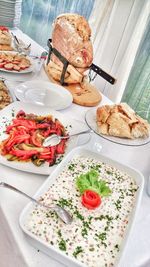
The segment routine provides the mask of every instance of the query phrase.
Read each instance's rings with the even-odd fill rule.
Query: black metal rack
[[[51,42],[52,44],[52,39],[48,39],[47,46],[48,44],[49,50],[47,62],[47,66],[49,62],[51,57],[52,53],[57,57],[59,58],[59,59],[63,64],[63,68],[60,80],[60,82],[63,86],[64,85],[65,73],[66,73],[69,62],[65,57],[61,55],[61,54],[57,49],[53,48]],[[107,73],[98,66],[93,63],[92,63],[89,69],[89,81],[93,81],[96,77],[98,75],[99,75],[107,81],[112,84],[114,84],[116,81],[116,79]],[[92,70],[95,73],[93,77],[92,76]]]

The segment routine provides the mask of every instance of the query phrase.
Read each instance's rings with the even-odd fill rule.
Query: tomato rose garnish
[[[91,190],[87,190],[83,193],[82,198],[82,204],[88,209],[94,209],[98,207],[101,203],[101,198],[99,194]]]

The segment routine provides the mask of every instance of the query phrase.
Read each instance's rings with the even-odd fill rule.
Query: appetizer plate
[[[133,178],[135,182],[138,187],[138,190],[135,197],[133,206],[129,215],[129,221],[123,236],[122,241],[120,246],[120,250],[116,257],[115,262],[113,266],[118,267],[116,266],[121,266],[121,259],[125,251],[125,249],[129,235],[134,224],[136,215],[140,205],[144,184],[144,178],[142,174],[138,171],[102,155],[98,153],[92,152],[89,150],[84,149],[80,147],[73,149],[57,167],[44,183],[38,191],[33,197],[38,199],[48,191],[49,187],[53,184],[57,183],[57,178],[65,167],[66,167],[73,158],[78,157],[85,157],[91,158],[97,161],[98,160],[107,164],[125,173]],[[68,256],[60,250],[56,248],[42,238],[37,236],[29,231],[27,226],[29,221],[29,217],[35,206],[30,202],[24,209],[21,214],[19,221],[22,229],[33,246],[39,249],[50,256],[61,262],[65,265],[69,267],[85,267],[87,266],[77,260],[73,256]],[[66,225],[61,224],[61,230],[66,227]],[[63,189],[60,194],[64,198]],[[77,227],[72,224],[72,228],[75,229]],[[79,223],[78,227],[81,227],[81,222],[77,222]],[[90,211],[87,210],[88,216]],[[79,243],[79,246],[83,244]],[[104,212],[106,215],[106,210]],[[44,218],[42,216],[41,220]],[[86,211],[85,209],[84,215]],[[40,221],[40,217],[39,218]]]
[[[32,59],[28,56],[24,56],[29,60],[30,60],[31,65],[29,65],[31,66],[23,70],[18,71],[12,70],[7,70],[3,68],[0,68],[0,71],[8,73],[13,73],[17,74],[15,73],[20,74],[29,73],[33,71],[34,69],[34,63]],[[19,54],[18,52],[10,51],[11,52],[7,51],[1,51],[0,53],[4,53],[9,55],[10,54],[18,55]]]
[[[87,126],[83,123],[79,121],[73,120],[71,117],[67,116],[67,117],[58,112],[54,110],[52,110],[47,107],[41,107],[37,105],[30,104],[24,103],[17,101],[19,102],[14,102],[5,108],[1,111],[0,112],[0,141],[6,139],[8,135],[5,132],[6,126],[10,124],[12,120],[21,109],[27,113],[32,113],[38,115],[51,115],[55,118],[59,119],[59,120],[67,129],[69,134],[77,133],[80,131],[86,130]],[[34,165],[32,162],[30,162],[8,161],[4,156],[0,155],[0,163],[10,167],[13,168],[23,171],[40,174],[46,175],[50,174],[52,170],[57,166],[55,165],[49,167],[48,163],[45,163],[39,167]],[[67,143],[66,152],[65,154],[70,150],[76,146],[78,138],[76,137],[72,137]]]
[[[56,84],[50,82],[33,80],[32,81],[28,81],[20,84],[14,90],[14,92],[17,98],[21,101],[27,103],[33,103],[38,105],[43,106],[49,107],[53,109],[58,110],[64,109],[68,107],[72,104],[73,98],[71,94],[68,90]]]
[[[91,128],[96,134],[105,139],[111,142],[122,145],[129,146],[142,146],[148,144],[150,141],[150,136],[146,138],[129,139],[125,138],[114,137],[112,136],[100,134],[98,131],[96,120],[96,112],[97,108],[93,108],[93,109],[88,110],[85,115],[85,120],[89,128]]]
[[[0,110],[7,106],[11,103],[15,101],[16,101],[16,97],[15,96],[8,88],[4,81],[0,79],[0,97],[2,97],[2,99],[0,102]],[[4,96],[6,97],[3,98],[3,96]]]

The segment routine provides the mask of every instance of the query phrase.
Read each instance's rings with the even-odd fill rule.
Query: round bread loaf
[[[59,16],[58,16],[55,21],[53,26],[52,39],[52,44],[69,62],[71,64],[75,67],[84,68],[86,68],[90,66],[93,60],[93,51],[92,44],[90,40],[91,34],[91,30],[88,23],[84,17],[77,14],[63,14]],[[52,59],[54,62],[60,65],[60,61],[55,57],[53,55]]]

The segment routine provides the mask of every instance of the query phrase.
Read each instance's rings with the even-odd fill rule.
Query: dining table
[[[119,267],[150,267],[150,185],[149,181],[150,171],[150,143],[140,146],[127,146],[111,142],[94,133],[90,135],[86,135],[79,137],[77,146],[81,146],[91,151],[95,151],[119,162],[134,168],[141,172],[143,174],[145,183],[141,202],[134,225],[129,236],[125,250],[121,261]],[[19,218],[22,211],[29,201],[22,196],[14,192],[7,190],[4,188],[0,188],[0,267],[63,267],[64,265],[31,245],[19,225]],[[0,164],[0,181],[8,183],[33,196],[40,187],[45,181],[47,179],[48,175],[35,174],[11,168],[7,166]],[[60,111],[64,116],[68,116],[72,118],[72,120],[78,120],[85,124],[85,114],[92,107],[85,107],[72,103],[70,106]],[[26,43],[31,45],[31,54],[34,55],[40,56],[44,49],[27,35],[20,30],[16,28],[12,30],[13,34]],[[31,80],[49,81],[43,65],[38,71],[34,73],[30,79]],[[16,79],[11,76],[11,79],[6,80],[7,85],[13,95],[14,88],[22,81]],[[112,101],[102,94],[102,100],[100,105],[113,103]],[[0,76],[2,76],[2,72],[0,70]]]

